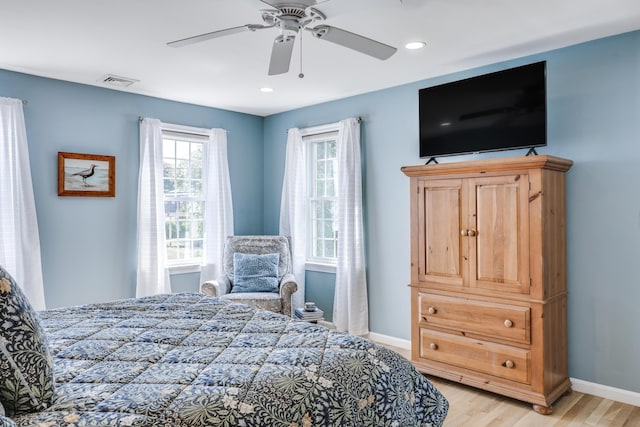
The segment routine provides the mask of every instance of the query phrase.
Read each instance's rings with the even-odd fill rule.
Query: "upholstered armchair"
[[[291,297],[298,287],[292,272],[290,244],[287,237],[281,236],[229,236],[225,244],[223,259],[223,274],[215,280],[205,282],[201,284],[201,293],[243,303],[286,315],[291,315]]]

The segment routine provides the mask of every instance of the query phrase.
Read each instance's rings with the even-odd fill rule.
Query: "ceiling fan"
[[[295,39],[301,30],[309,31],[316,39],[329,41],[379,59],[386,60],[396,52],[396,48],[360,35],[333,26],[317,24],[325,19],[325,15],[313,7],[325,0],[259,0],[275,9],[266,9],[260,10],[264,24],[249,24],[215,31],[174,41],[167,43],[168,46],[179,47],[247,31],[254,31],[271,28],[276,28],[280,30],[280,34],[274,38],[268,74],[276,75],[288,72],[291,60]]]

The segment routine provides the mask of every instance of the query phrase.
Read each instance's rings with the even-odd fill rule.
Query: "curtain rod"
[[[356,118],[356,119],[358,123],[362,123],[363,121],[363,120],[360,116]],[[287,134],[290,129],[291,129],[293,128],[288,128],[285,130],[285,134]],[[311,127],[315,127],[313,126],[308,126]]]
[[[138,118],[138,122],[141,123],[144,119],[144,117],[140,116]],[[220,129],[223,129],[228,135],[228,133],[232,133],[228,130],[223,128]]]

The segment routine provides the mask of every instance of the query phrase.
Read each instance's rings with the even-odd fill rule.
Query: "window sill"
[[[169,269],[169,274],[172,275],[192,273],[199,273],[201,270],[201,266],[198,264],[186,264],[184,265],[178,265],[170,266]]]
[[[336,274],[336,266],[335,264],[331,264],[315,262],[306,262],[305,265],[305,270],[319,272]]]

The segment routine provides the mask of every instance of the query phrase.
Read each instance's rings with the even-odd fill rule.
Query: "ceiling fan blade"
[[[317,38],[329,41],[334,43],[357,51],[382,60],[385,60],[392,56],[397,50],[396,48],[354,33],[335,27],[325,25],[321,25],[311,29],[313,35]]]
[[[286,73],[288,72],[292,55],[295,39],[295,35],[280,35],[275,38],[272,50],[268,75],[274,75]]]
[[[253,25],[244,25],[242,26],[234,27],[216,31],[199,35],[178,40],[167,43],[168,46],[175,47],[179,47],[208,40],[215,38],[226,36],[238,33],[255,29]]]

